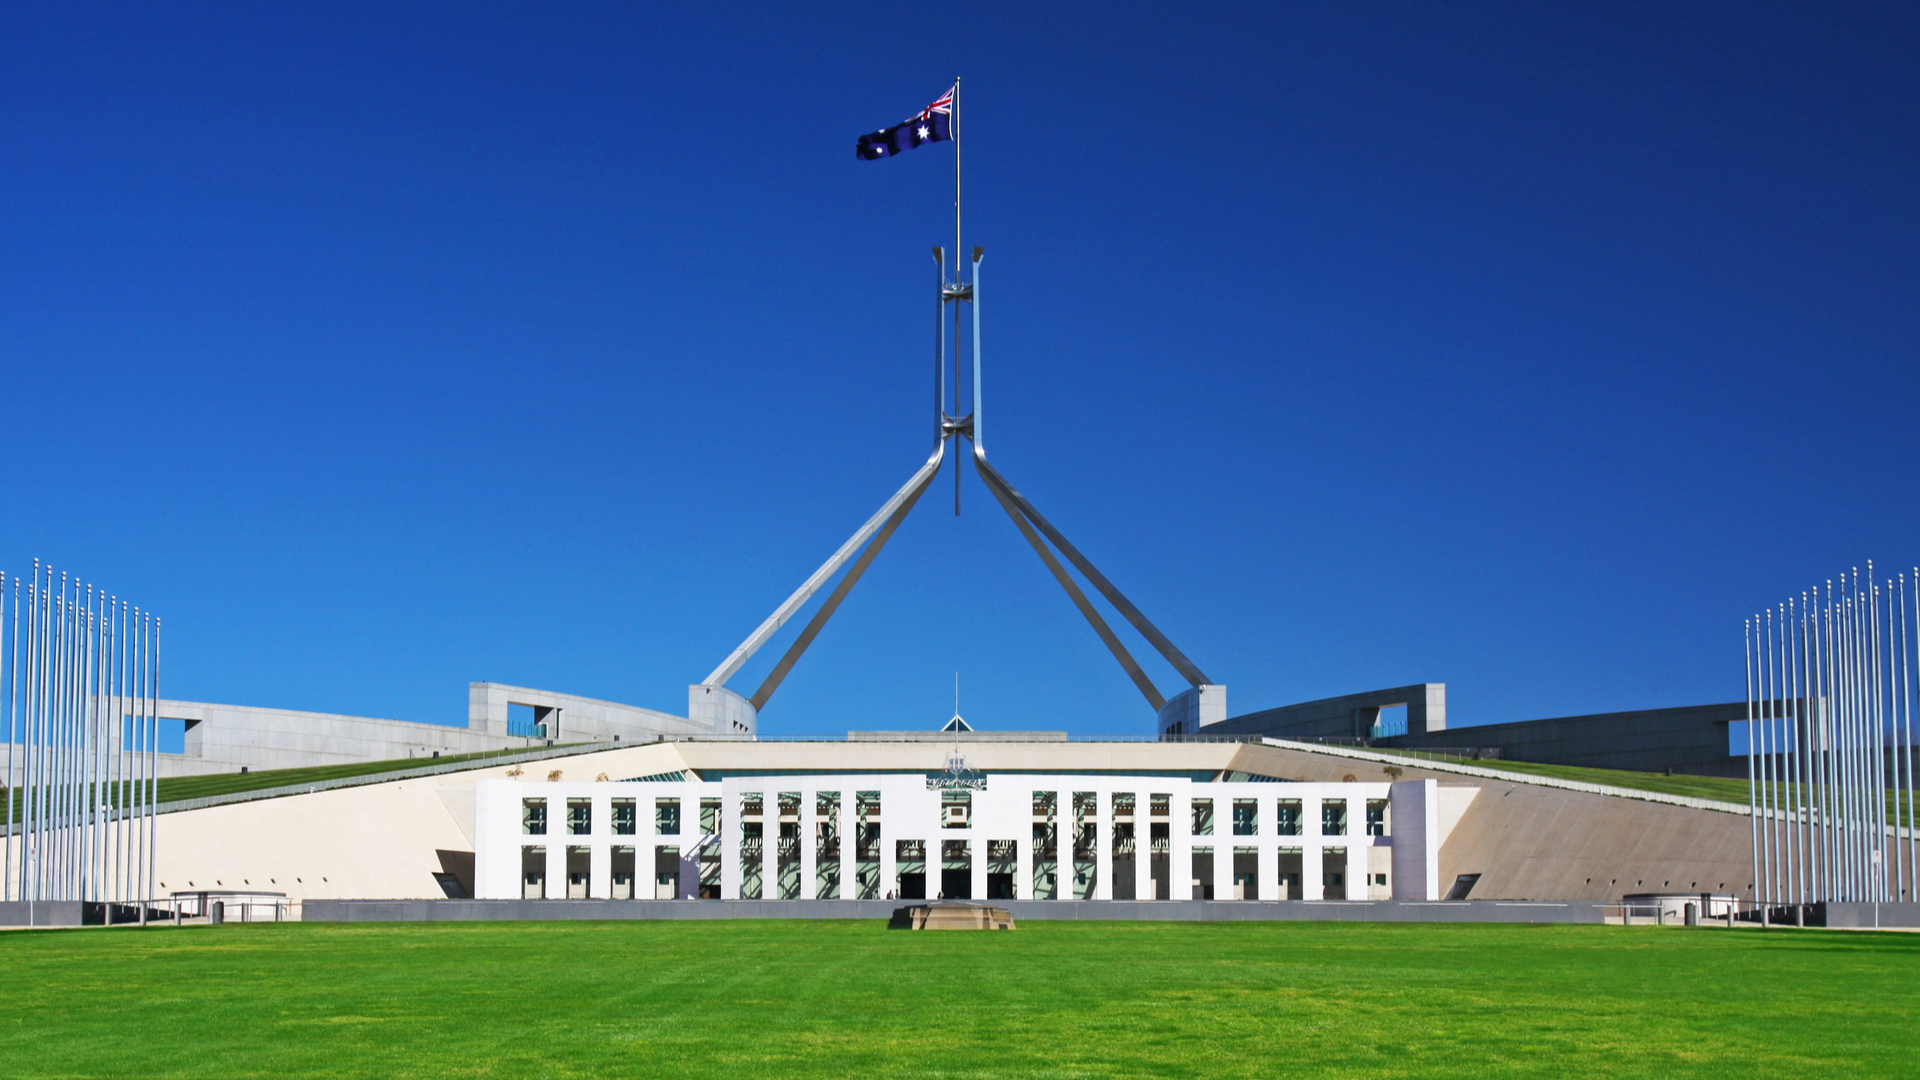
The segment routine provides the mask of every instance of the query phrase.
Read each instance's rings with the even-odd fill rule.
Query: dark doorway
[[[942,869],[942,899],[972,899],[972,875],[970,869]]]
[[[1014,899],[1014,875],[1010,873],[989,873],[987,883],[987,899]]]
[[[903,872],[898,875],[900,888],[899,899],[925,899],[925,874],[921,872]]]

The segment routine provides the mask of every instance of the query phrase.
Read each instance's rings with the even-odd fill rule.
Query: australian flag
[[[893,156],[926,143],[950,140],[954,91],[950,88],[942,97],[905,122],[859,137],[856,148],[857,157],[864,160],[874,160]]]

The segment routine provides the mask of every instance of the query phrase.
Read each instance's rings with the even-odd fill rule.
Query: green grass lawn
[[[427,758],[400,759],[300,768],[164,778],[159,781],[159,797],[162,803],[238,792],[259,790],[418,768],[468,762],[484,764],[488,759],[525,752],[523,748]],[[536,766],[530,762],[527,769],[531,770]]]
[[[1266,923],[1222,924],[1029,922],[1010,934],[888,931],[879,922],[741,922],[302,925],[0,933],[8,990],[0,1016],[0,1073],[13,1077],[1432,1077],[1896,1077],[1920,1071],[1920,935],[1599,927]]]

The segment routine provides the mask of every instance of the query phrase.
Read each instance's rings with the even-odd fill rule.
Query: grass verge
[[[217,928],[0,934],[10,993],[0,1016],[0,1058],[15,1077],[959,1077],[1795,1077],[1907,1076],[1920,1058],[1920,935],[1560,926],[1031,922],[1011,933],[890,932],[876,922],[730,922],[224,926]]]

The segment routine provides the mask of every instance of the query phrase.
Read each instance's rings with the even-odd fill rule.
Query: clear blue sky
[[[987,246],[987,387],[995,461],[1229,693],[1234,712],[1418,680],[1446,681],[1455,725],[1740,698],[1742,616],[1850,565],[1920,561],[1915,419],[1920,387],[1920,31],[1912,5],[1475,6],[814,5],[85,6],[12,5],[0,33],[1,569],[49,559],[163,614],[166,696],[460,723],[471,679],[531,685],[669,709],[925,458],[932,244],[950,241],[950,146],[856,162],[855,136],[906,117],[963,73],[969,242]],[[923,504],[762,715],[768,735],[940,724],[960,669],[967,715],[983,726],[1147,734],[1146,706],[971,475],[965,516]],[[735,679],[750,693],[775,651]]]

